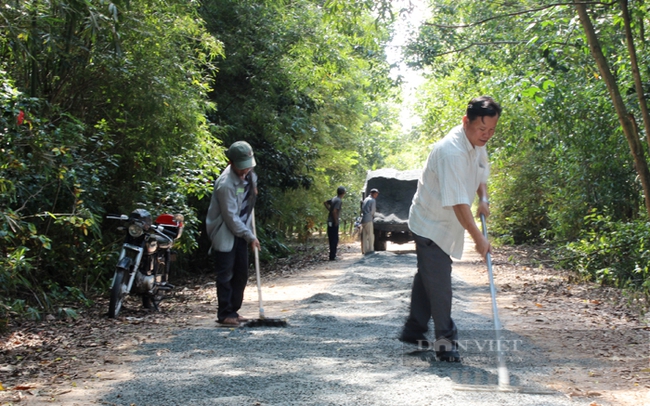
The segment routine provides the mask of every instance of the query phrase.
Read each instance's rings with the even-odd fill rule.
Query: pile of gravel
[[[132,405],[410,405],[588,405],[588,400],[570,400],[560,393],[547,395],[489,392],[470,392],[454,390],[453,384],[497,385],[495,351],[488,348],[494,336],[491,321],[472,312],[471,299],[477,289],[458,279],[454,280],[454,318],[460,330],[460,340],[465,340],[462,364],[436,363],[433,351],[421,351],[415,346],[399,342],[396,338],[407,314],[412,280],[416,267],[415,253],[399,254],[391,252],[379,252],[360,259],[350,265],[327,291],[318,292],[303,301],[289,320],[286,328],[259,327],[234,329],[210,328],[181,330],[167,342],[145,344],[137,354],[142,358],[131,365],[135,379],[119,383],[101,400],[109,404]],[[543,354],[519,337],[508,336],[518,347],[508,352],[511,384],[542,388],[537,382],[549,373],[551,366],[544,364]]]
[[[417,189],[418,180],[422,170],[399,171],[389,168],[383,168],[378,170],[368,172],[365,188],[364,189],[367,196],[372,188],[377,188],[380,193],[376,201],[375,227],[385,224],[407,224],[408,221],[409,211],[413,197]]]

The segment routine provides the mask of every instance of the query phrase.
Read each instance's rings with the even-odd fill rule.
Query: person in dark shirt
[[[327,223],[327,232],[330,250],[329,256],[329,260],[332,261],[336,259],[337,249],[339,238],[339,223],[340,213],[342,206],[342,200],[346,192],[345,187],[339,186],[337,190],[337,196],[324,202],[325,207],[329,212]]]

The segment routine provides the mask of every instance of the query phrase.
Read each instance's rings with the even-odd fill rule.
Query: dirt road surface
[[[161,313],[150,314],[139,310],[135,299],[117,321],[89,312],[76,321],[54,321],[14,329],[2,337],[0,365],[0,404],[53,405],[359,405],[546,405],[650,405],[650,344],[647,323],[625,305],[625,298],[617,291],[573,281],[570,275],[526,261],[526,252],[495,252],[493,256],[500,316],[509,345],[506,358],[511,384],[518,388],[550,391],[545,395],[456,390],[463,384],[497,389],[496,356],[489,289],[485,264],[472,250],[473,245],[466,242],[466,255],[454,264],[454,317],[460,330],[463,364],[438,363],[431,352],[395,340],[408,311],[411,283],[416,263],[412,245],[389,246],[388,251],[362,256],[357,244],[342,244],[340,261],[326,261],[324,253],[309,264],[294,268],[291,264],[265,272],[262,289],[266,317],[287,319],[287,328],[218,328],[215,323],[216,301],[214,282],[205,279],[179,288],[175,297],[165,303]],[[259,310],[256,284],[251,278],[242,314],[255,319]]]

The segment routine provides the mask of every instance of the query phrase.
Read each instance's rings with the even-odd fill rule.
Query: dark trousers
[[[218,320],[222,321],[227,318],[232,317],[238,317],[238,310],[242,307],[243,295],[248,279],[248,247],[247,242],[242,238],[236,237],[232,251],[228,252],[216,252],[215,256],[216,268],[216,282],[218,302]]]
[[[337,252],[337,247],[339,240],[339,225],[333,225],[331,226],[328,224],[327,232],[329,243],[330,250],[329,257],[330,260],[335,260]]]
[[[457,330],[454,322],[451,317],[452,293],[451,278],[452,262],[451,257],[431,240],[414,234],[416,246],[417,264],[418,269],[413,282],[410,312],[404,327],[404,332],[412,334],[425,333],[428,329],[429,320],[433,318],[435,333],[434,341],[443,338],[453,341],[457,341]]]

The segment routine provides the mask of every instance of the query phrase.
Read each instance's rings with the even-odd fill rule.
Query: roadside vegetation
[[[504,110],[497,134],[490,143],[492,174],[490,186],[492,216],[490,229],[502,244],[543,244],[558,266],[574,271],[582,278],[629,290],[645,306],[650,295],[650,198],[650,186],[647,165],[650,123],[646,98],[650,84],[647,26],[650,21],[645,3],[624,0],[607,3],[557,3],[541,1],[523,1],[507,4],[436,0],[433,7],[433,17],[422,28],[417,39],[408,48],[410,63],[429,72],[420,105],[424,123],[411,138],[425,144],[443,136],[446,130],[458,120],[458,113],[474,94],[490,94],[502,103]]]
[[[264,262],[290,255],[293,239],[304,240],[321,226],[325,216],[322,204],[342,184],[348,188],[346,221],[353,222],[366,171],[392,165],[401,170],[421,167],[430,145],[458,123],[468,100],[489,93],[505,107],[497,135],[489,145],[492,163],[490,230],[502,244],[542,244],[557,264],[586,279],[628,290],[642,305],[650,298],[650,179],[648,165],[650,121],[645,99],[650,87],[650,51],[647,46],[648,11],[643,1],[561,4],[542,1],[482,3],[466,0],[430,0],[432,15],[404,50],[407,62],[427,75],[417,103],[422,122],[405,134],[399,124],[400,78],[391,79],[385,48],[396,16],[409,10],[392,7],[392,1],[314,0],[217,0],[208,2],[166,1],[53,0],[49,2],[9,0],[0,11],[0,329],[16,317],[38,319],[47,314],[74,316],[75,309],[107,292],[121,236],[105,216],[145,208],[153,214],[183,213],[186,225],[178,250],[177,274],[192,275],[210,269],[203,223],[214,181],[227,163],[223,150],[236,140],[245,139],[255,148],[261,192],[256,209]]]

